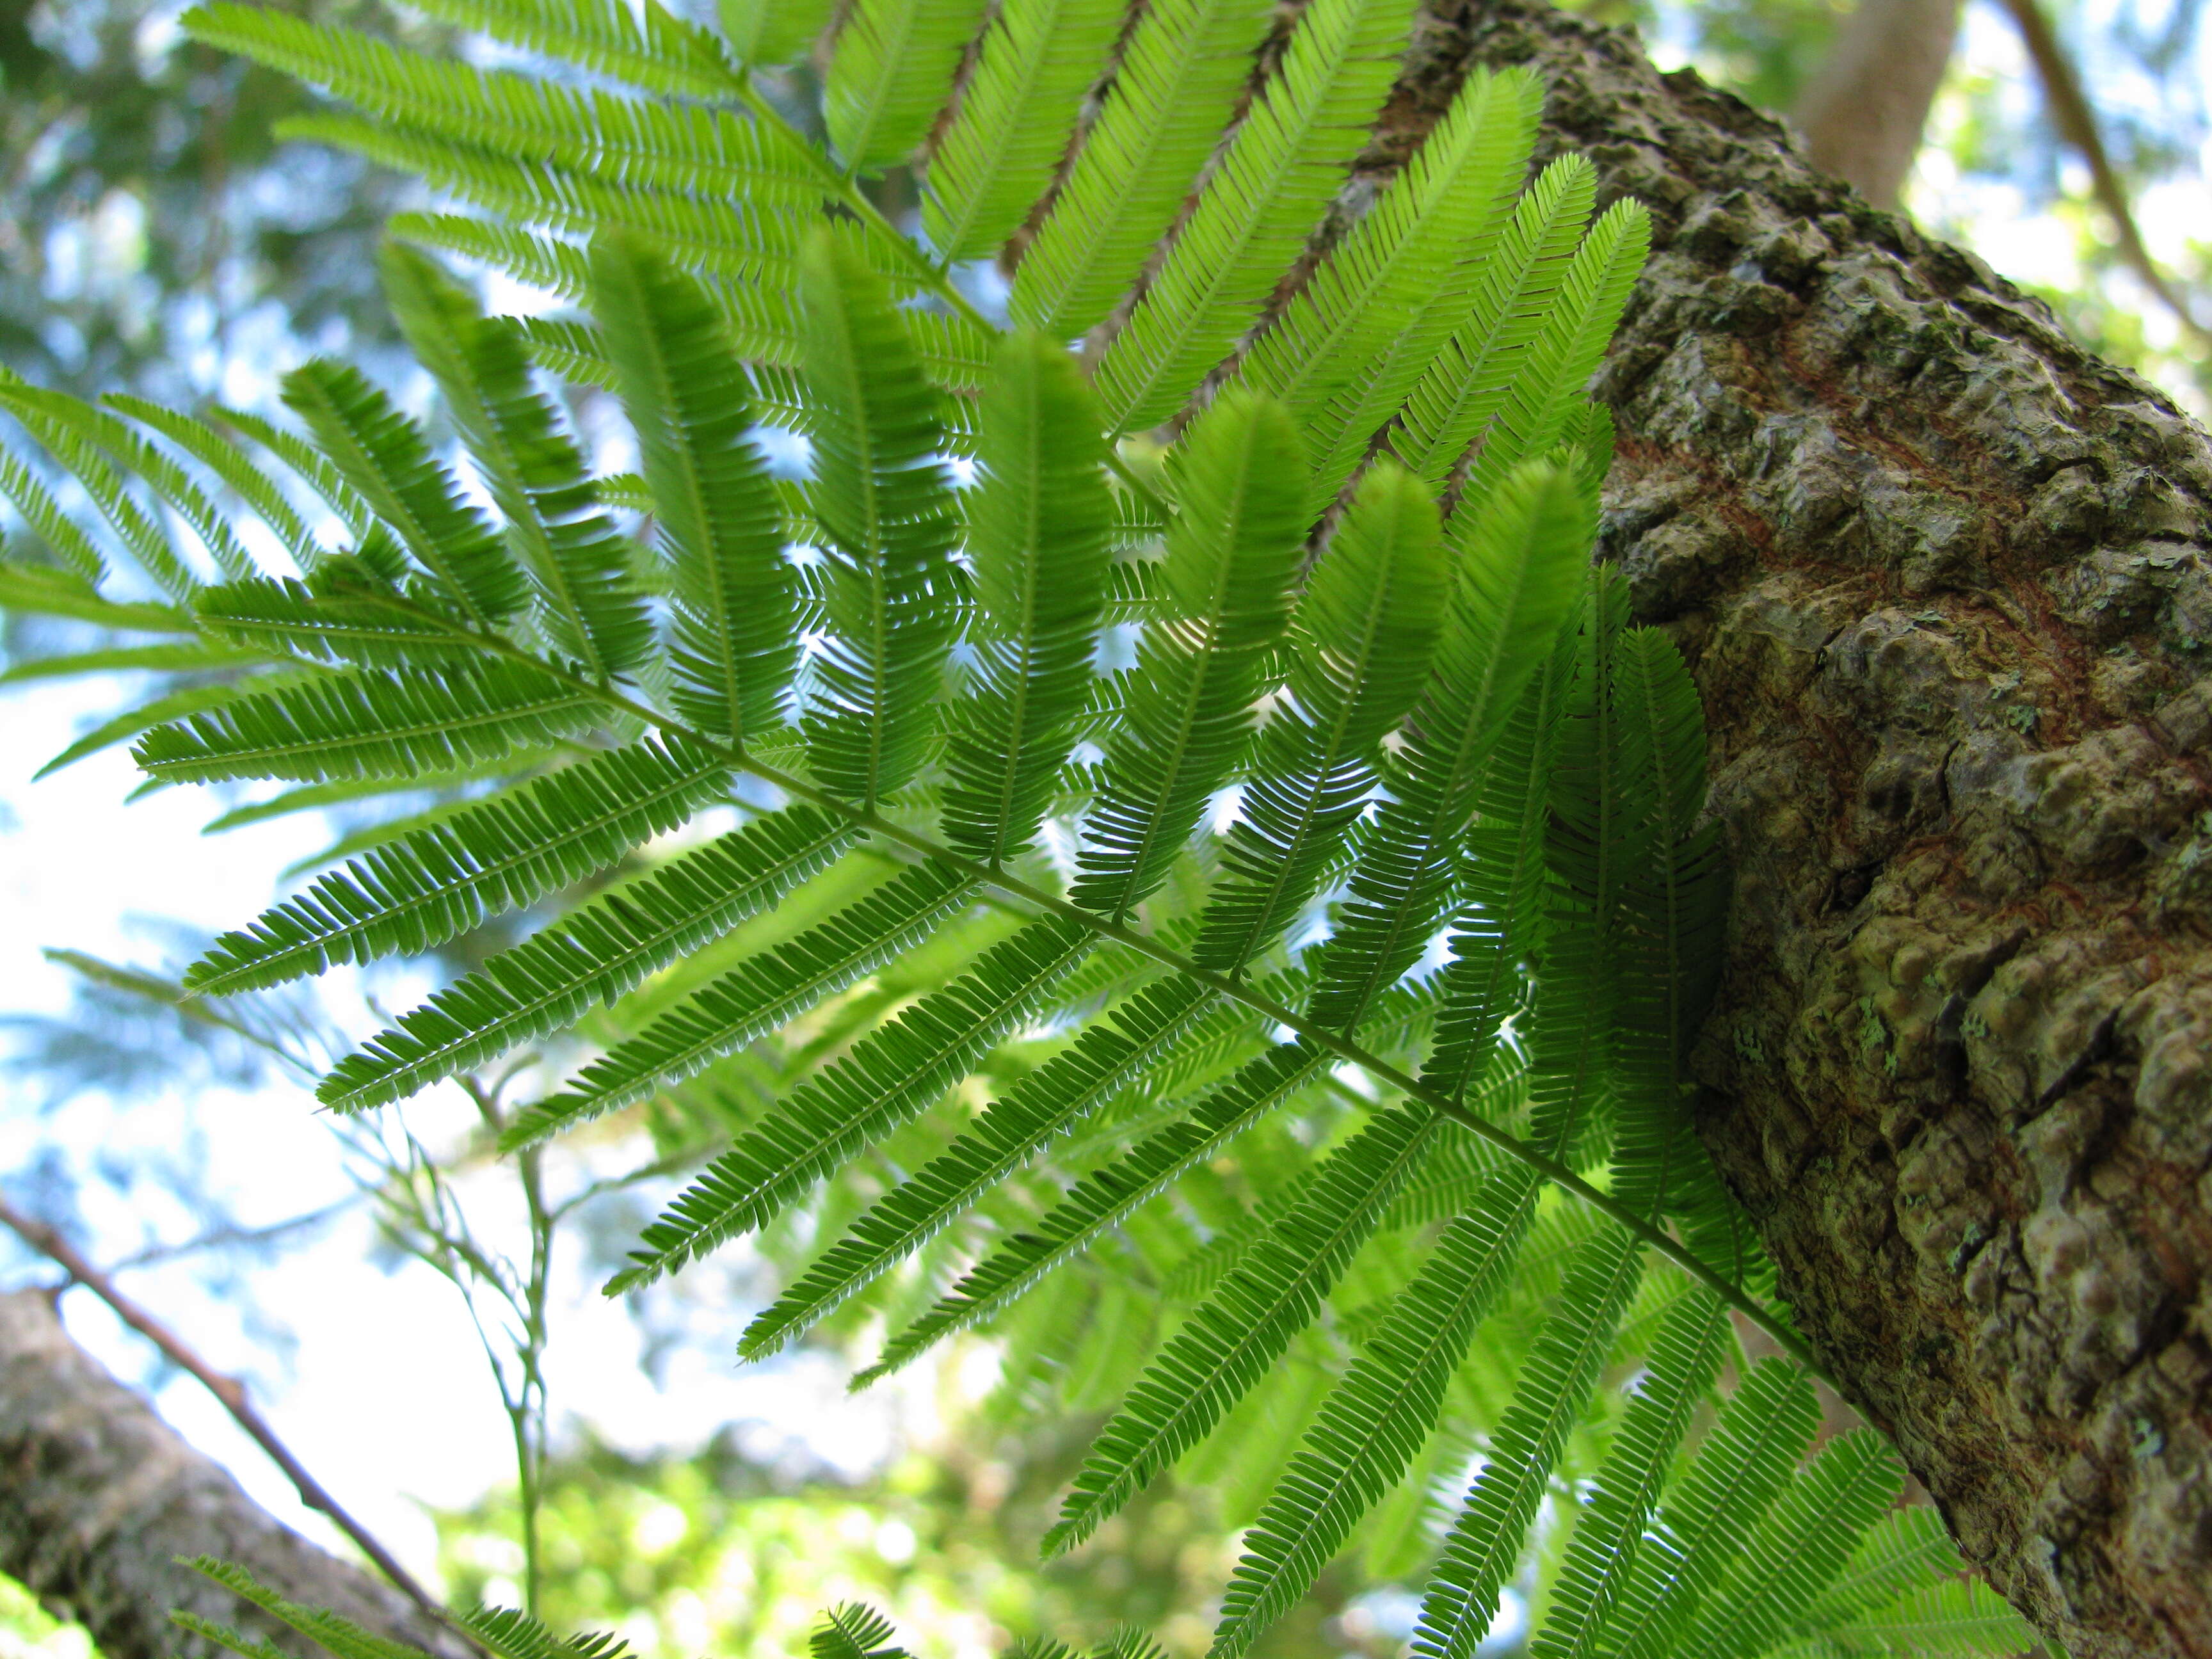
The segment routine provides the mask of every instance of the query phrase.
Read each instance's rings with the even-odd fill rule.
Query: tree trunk
[[[1516,0],[1437,0],[1392,123],[1402,138],[1431,120],[1467,63],[1540,62],[1551,79],[1547,143],[1589,155],[1611,194],[1635,194],[1654,210],[1657,249],[1598,384],[1620,428],[1604,534],[1644,619],[1667,626],[1694,666],[1712,726],[1714,795],[1736,871],[1727,978],[1698,1052],[1706,1145],[1761,1228],[1801,1326],[1856,1405],[1893,1437],[1970,1555],[2022,1612],[2077,1656],[2212,1656],[2212,1058],[2211,582],[2205,565],[2212,444],[2160,393],[2069,341],[2043,305],[1814,171],[1782,125],[1683,73],[1660,76],[1626,35]]]
[[[211,1654],[211,1645],[168,1622],[172,1609],[191,1611],[299,1655],[320,1650],[173,1558],[212,1555],[240,1565],[287,1598],[335,1611],[379,1634],[455,1659],[469,1650],[404,1598],[289,1531],[257,1506],[222,1468],[184,1442],[154,1412],[70,1340],[46,1294],[35,1290],[0,1296],[0,1570],[24,1583],[50,1608],[85,1626],[106,1659],[161,1659]]]

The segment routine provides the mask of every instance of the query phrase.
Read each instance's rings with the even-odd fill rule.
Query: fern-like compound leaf
[[[1145,11],[1123,52],[1104,106],[1080,149],[1054,207],[1016,270],[1010,304],[1015,319],[1063,339],[1083,332],[1108,313],[1172,222],[1200,166],[1223,131],[1275,11],[1269,0],[1162,0]]]
[[[409,775],[489,759],[583,730],[603,712],[598,699],[568,680],[526,664],[495,659],[477,665],[461,661],[438,671],[364,671],[312,676],[269,690],[228,693],[216,708],[147,732],[132,752],[142,769],[168,781],[276,778],[308,780]]]
[[[1625,199],[1608,208],[1591,228],[1566,270],[1556,300],[1498,402],[1497,415],[1481,432],[1482,446],[1468,469],[1462,499],[1471,503],[1485,500],[1526,459],[1547,454],[1561,439],[1583,392],[1618,323],[1634,282],[1649,255],[1650,216],[1640,204]]]
[[[1427,1155],[1442,1121],[1425,1108],[1387,1111],[1322,1163],[1303,1199],[1272,1227],[1157,1357],[1097,1440],[1042,1547],[1048,1556],[1079,1543],[1126,1504],[1145,1482],[1203,1437],[1283,1353],[1318,1311],[1322,1299],[1375,1229],[1396,1194]]]
[[[847,1603],[826,1613],[822,1622],[809,1633],[810,1659],[909,1659],[905,1651],[890,1644],[894,1629],[888,1620],[860,1603]]]
[[[1417,958],[1437,926],[1455,869],[1458,840],[1480,796],[1490,763],[1525,689],[1547,659],[1570,609],[1592,530],[1587,509],[1565,471],[1540,463],[1523,470],[1484,510],[1464,520],[1458,542],[1458,578],[1429,686],[1412,718],[1407,744],[1387,778],[1392,794],[1363,844],[1337,933],[1328,945],[1310,1016],[1328,1026],[1348,1026]]]
[[[1401,429],[1389,435],[1392,450],[1432,488],[1443,485],[1458,461],[1495,416],[1554,304],[1593,205],[1595,173],[1583,157],[1565,155],[1548,166],[1516,204],[1510,223],[1484,264],[1464,317],[1406,399]]]
[[[797,649],[791,574],[782,556],[782,524],[775,494],[746,436],[752,412],[747,378],[703,290],[633,238],[609,234],[594,245],[590,271],[593,307],[633,432],[668,567],[672,626],[668,644],[672,704],[678,714],[707,732],[743,743],[783,723]]]
[[[508,45],[535,52],[657,94],[726,100],[739,83],[734,67],[710,31],[677,15],[653,0],[634,7],[624,0],[425,0],[418,10],[461,27],[477,30]]]
[[[1737,1539],[1725,1579],[1702,1603],[1687,1634],[1688,1652],[1756,1653],[1762,1651],[1808,1607],[1839,1571],[1863,1533],[1893,1504],[1903,1486],[1902,1468],[1888,1443],[1872,1431],[1856,1430],[1832,1439],[1794,1478],[1754,1530]]]
[[[978,413],[977,457],[983,477],[968,498],[968,542],[977,601],[972,641],[977,657],[972,693],[949,710],[942,836],[954,848],[988,866],[1000,864],[1030,846],[1074,740],[1074,723],[1094,680],[1091,665],[1107,573],[1111,509],[1096,404],[1066,352],[1039,335],[1024,331],[1006,337]]]
[[[1330,398],[1382,364],[1393,337],[1426,311],[1442,272],[1458,283],[1472,280],[1462,256],[1485,252],[1507,213],[1532,146],[1541,86],[1527,70],[1471,73],[1448,114],[1369,212],[1348,232],[1271,327],[1255,342],[1241,370],[1244,380],[1288,402],[1308,432],[1322,436]],[[1408,386],[1426,365],[1425,361],[1397,368]]]
[[[1301,1042],[1278,1045],[1255,1059],[1184,1118],[1149,1137],[1113,1163],[1081,1179],[1034,1229],[1012,1237],[885,1346],[878,1362],[854,1376],[854,1388],[863,1387],[910,1362],[943,1337],[992,1318],[1015,1302],[1054,1267],[1087,1249],[1100,1235],[1308,1084],[1323,1069],[1327,1052]]]
[[[1785,1361],[1769,1358],[1755,1364],[1723,1408],[1688,1472],[1668,1493],[1641,1553],[1593,1650],[1608,1659],[1660,1659],[1689,1650],[1681,1645],[1700,1606],[1724,1575],[1747,1528],[1759,1522],[1819,1426],[1819,1407],[1804,1375]]]
[[[1181,979],[1142,991],[1108,1018],[1088,1027],[1076,1044],[1016,1084],[949,1146],[875,1204],[744,1333],[738,1350],[748,1358],[769,1353],[915,1249],[1073,1125],[1126,1090],[1152,1080],[1146,1076],[1190,1030],[1212,994]]]
[[[185,975],[187,990],[218,997],[266,987],[337,963],[421,952],[611,864],[640,842],[676,827],[727,789],[727,758],[692,742],[647,740],[567,768],[386,843],[267,912],[245,931],[224,933]]]
[[[643,1099],[661,1085],[694,1074],[715,1060],[783,1026],[916,944],[970,890],[967,878],[938,866],[927,866],[905,872],[784,943],[722,974],[580,1071],[566,1090],[518,1113],[501,1139],[503,1146],[518,1147]]]
[[[1234,392],[1215,403],[1178,451],[1181,512],[1170,529],[1161,579],[1170,618],[1149,632],[1139,652],[1130,706],[1107,752],[1099,801],[1085,821],[1086,839],[1070,896],[1079,905],[1118,920],[1155,890],[1198,821],[1211,793],[1224,781],[1254,726],[1267,662],[1287,621],[1289,589],[1303,536],[1301,458],[1287,414],[1271,401]]]
[[[1036,922],[984,953],[963,976],[864,1039],[845,1060],[778,1103],[645,1229],[629,1266],[609,1282],[610,1295],[637,1288],[768,1221],[799,1192],[835,1165],[915,1116],[970,1072],[988,1051],[1036,1013],[1048,994],[1091,951],[1094,936],[1070,919],[1054,917]]]
[[[1606,1618],[1640,1553],[1644,1528],[1656,1503],[1673,1458],[1718,1373],[1725,1328],[1722,1304],[1714,1292],[1698,1286],[1670,1309],[1650,1346],[1644,1376],[1614,1436],[1610,1453],[1577,1516],[1566,1557],[1559,1571],[1549,1616],[1530,1647],[1531,1659],[1579,1659],[1595,1650]]]
[[[954,71],[981,16],[981,0],[856,0],[839,32],[827,75],[824,120],[832,148],[848,173],[877,172],[905,160],[921,142],[951,94]]]
[[[436,380],[471,461],[506,519],[507,546],[530,576],[538,598],[539,624],[554,648],[597,678],[635,668],[654,641],[643,597],[630,583],[625,543],[602,511],[581,455],[533,380],[528,356],[510,323],[481,315],[471,298],[422,255],[395,242],[386,246],[382,262],[386,293],[417,356]]]
[[[1146,293],[1100,360],[1096,376],[1109,420],[1118,431],[1149,428],[1170,416],[1253,322],[1339,190],[1389,88],[1412,22],[1409,0],[1316,0],[1301,13],[1283,63],[1240,125]]]
[[[1118,0],[1007,0],[982,41],[979,64],[962,94],[957,112],[930,157],[922,222],[932,246],[947,261],[993,254],[1009,239],[1045,191],[1070,143],[1083,100],[1100,74],[1121,26],[1125,9]]]
[[[1376,786],[1376,745],[1411,708],[1426,681],[1449,586],[1435,509],[1426,492],[1394,466],[1370,473],[1307,585],[1291,624],[1291,667],[1285,691],[1270,714],[1238,817],[1222,849],[1222,873],[1192,948],[1194,960],[1215,971],[1236,973],[1282,933],[1312,896]]]
[[[808,808],[789,808],[692,850],[653,872],[601,895],[441,992],[339,1062],[317,1092],[325,1104],[347,1112],[398,1099],[441,1079],[571,1023],[588,1007],[616,998],[673,959],[716,938],[823,868],[854,837],[845,821]]]
[[[807,386],[817,409],[808,504],[830,541],[821,602],[827,629],[815,665],[821,706],[806,721],[811,763],[823,784],[868,806],[914,776],[935,726],[931,708],[963,593],[950,554],[957,529],[949,483],[939,460],[936,404],[899,315],[853,238],[823,229],[808,245],[804,268]]]
[[[1331,1394],[1271,1498],[1244,1538],[1244,1552],[1228,1587],[1210,1654],[1218,1659],[1240,1654],[1310,1588],[1361,1515],[1380,1500],[1411,1463],[1440,1413],[1449,1380],[1507,1279],[1534,1210],[1536,1182],[1527,1171],[1517,1169],[1490,1175],[1463,1216],[1449,1225],[1419,1274],[1394,1300],[1382,1325]]]
[[[1494,1616],[1500,1589],[1510,1576],[1568,1432],[1583,1410],[1641,1273],[1641,1249],[1625,1229],[1609,1225],[1580,1249],[1541,1333],[1522,1368],[1513,1402],[1491,1437],[1490,1456],[1451,1529],[1423,1600],[1411,1648],[1419,1659],[1471,1659]]]
[[[738,58],[748,64],[780,65],[800,58],[828,27],[834,8],[832,0],[720,0],[718,12],[723,32]]]
[[[356,369],[326,360],[315,360],[293,371],[283,381],[284,402],[304,421],[342,479],[399,538],[446,599],[477,625],[496,624],[520,608],[528,592],[525,574],[507,556],[495,529],[462,499],[456,481],[434,459],[426,435]]]

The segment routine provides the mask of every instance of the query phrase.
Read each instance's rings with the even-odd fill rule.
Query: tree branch
[[[106,1659],[216,1659],[216,1649],[171,1624],[172,1612],[187,1612],[240,1630],[289,1654],[318,1656],[313,1644],[183,1563],[205,1554],[235,1563],[291,1601],[328,1608],[384,1638],[422,1650],[440,1659],[472,1659],[473,1649],[392,1589],[295,1534],[256,1505],[222,1468],[197,1450],[69,1339],[48,1293],[28,1290],[0,1296],[0,1570],[24,1583],[48,1607],[83,1625]]]
[[[303,1504],[328,1516],[402,1593],[432,1618],[444,1620],[443,1609],[369,1531],[331,1495],[289,1449],[252,1404],[240,1379],[219,1373],[174,1333],[126,1295],[52,1228],[24,1214],[0,1198],[0,1221],[32,1248],[64,1268],[72,1281],[90,1290],[128,1326],[149,1340],[169,1360],[207,1388],[233,1419],[291,1480]]]
[[[2212,331],[2197,318],[2182,294],[2172,283],[2147,248],[2132,211],[2126,187],[2108,155],[2094,112],[2072,64],[2036,0],[2002,0],[2014,21],[2043,86],[2046,104],[2063,138],[2081,154],[2090,172],[2094,197],[2113,222],[2119,251],[2127,265],[2199,343],[2212,343]]]

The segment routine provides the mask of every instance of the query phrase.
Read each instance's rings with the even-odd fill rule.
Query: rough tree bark
[[[46,1293],[34,1290],[0,1296],[0,1569],[30,1588],[49,1607],[84,1625],[106,1659],[171,1659],[213,1654],[211,1645],[168,1623],[171,1609],[192,1611],[298,1655],[321,1651],[174,1559],[210,1554],[238,1564],[289,1599],[334,1610],[378,1633],[455,1659],[471,1651],[402,1596],[287,1529],[252,1501],[224,1470],[183,1441],[149,1407],[70,1341]]]
[[[1655,212],[1657,250],[1598,384],[1621,432],[1604,531],[1644,618],[1668,627],[1694,666],[1712,726],[1714,797],[1737,872],[1726,982],[1698,1050],[1705,1142],[1759,1224],[1805,1333],[1862,1412],[1892,1435],[1969,1554],[2024,1613],[2079,1656],[2212,1656],[2212,581],[2206,568],[2212,444],[2160,394],[2068,340],[2044,306],[1814,171],[1782,125],[1683,73],[1660,76],[1627,36],[1516,0],[1436,0],[1377,166],[1434,115],[1468,63],[1540,62],[1551,80],[1547,143],[1578,149]]]

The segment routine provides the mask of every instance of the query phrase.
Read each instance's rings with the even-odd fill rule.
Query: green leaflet
[[[1561,283],[1559,295],[1498,403],[1497,416],[1480,434],[1483,442],[1468,469],[1460,499],[1471,504],[1486,499],[1525,458],[1546,454],[1561,438],[1576,404],[1618,323],[1634,282],[1649,255],[1650,217],[1639,204],[1624,199],[1605,210],[1584,239]]]
[[[173,601],[187,602],[202,580],[185,562],[157,516],[137,499],[113,451],[119,447],[102,441],[125,430],[116,418],[59,394],[28,388],[9,375],[0,379],[0,405],[46,448],[84,489],[131,558]],[[58,544],[65,561],[89,581],[98,581],[106,565],[87,536],[64,515],[49,494],[11,459],[10,495],[24,508],[27,519]],[[234,547],[231,571],[240,574]]]
[[[324,561],[309,583],[257,578],[198,591],[192,612],[211,633],[267,652],[331,662],[398,668],[429,660],[479,658],[481,647],[471,635],[393,592],[351,559],[342,556]]]
[[[872,1207],[769,1308],[756,1317],[739,1340],[740,1353],[756,1358],[782,1346],[809,1324],[902,1259],[1076,1122],[1139,1080],[1184,1037],[1209,1002],[1209,994],[1183,981],[1142,990],[1109,1018],[1090,1026],[1074,1046],[1042,1066],[996,1101],[956,1141]]]
[[[800,57],[828,26],[833,9],[830,0],[719,0],[718,13],[724,32],[739,60],[750,64],[781,64]]]
[[[1098,76],[1121,25],[1125,8],[1119,0],[1008,0],[983,40],[979,64],[962,94],[957,112],[930,158],[922,220],[930,243],[947,260],[986,257],[1005,244],[1045,191],[1068,144],[1083,99]]]
[[[869,805],[913,777],[934,725],[931,708],[959,595],[957,574],[949,557],[957,528],[948,482],[935,456],[940,441],[933,400],[900,319],[851,238],[823,229],[808,244],[803,267],[807,386],[820,413],[812,431],[815,466],[806,500],[830,541],[822,602],[828,630],[816,665],[817,708],[806,720],[811,762],[820,781],[858,804]]]
[[[1391,449],[1432,488],[1442,486],[1460,459],[1495,416],[1554,306],[1595,200],[1595,174],[1583,157],[1565,156],[1550,164],[1521,199],[1482,271],[1462,320],[1407,398],[1401,429],[1389,434]]]
[[[1360,1515],[1377,1503],[1411,1462],[1442,1407],[1446,1383],[1510,1272],[1534,1207],[1537,1184],[1526,1170],[1514,1169],[1491,1175],[1464,1216],[1449,1226],[1418,1277],[1393,1301],[1384,1322],[1334,1390],[1274,1492],[1245,1538],[1245,1552],[1229,1584],[1211,1653],[1221,1659],[1241,1653],[1309,1589]]]
[[[676,192],[704,202],[742,197],[754,208],[805,207],[821,199],[823,182],[804,151],[777,125],[688,103],[638,100],[408,52],[356,31],[316,24],[271,9],[217,0],[187,15],[183,25],[197,40],[250,57],[321,87],[419,140],[439,140],[457,161],[467,155],[550,164],[623,193]],[[430,9],[499,10],[518,18],[534,9],[470,0],[441,0]],[[781,247],[787,258],[797,239],[788,228],[763,248]],[[726,81],[708,96],[727,97],[733,87]],[[672,22],[654,6],[647,13]]]
[[[425,0],[417,9],[434,17],[482,32],[508,44],[541,52],[654,93],[708,98],[727,98],[737,81],[727,58],[709,31],[675,15],[653,0],[634,8],[624,0]]]
[[[1819,1410],[1808,1381],[1788,1362],[1770,1358],[1758,1362],[1723,1407],[1685,1479],[1677,1482],[1662,1504],[1635,1566],[1592,1650],[1608,1659],[1665,1659],[1689,1650],[1680,1645],[1703,1600],[1721,1580],[1746,1528],[1764,1514],[1819,1426]]]
[[[214,708],[146,732],[132,752],[142,769],[170,782],[243,778],[329,779],[407,775],[489,759],[583,730],[602,713],[597,699],[566,679],[523,664],[490,659],[479,664],[459,662],[434,672],[362,670],[294,679],[271,690],[226,691]]]
[[[990,1318],[1016,1300],[1055,1266],[1088,1248],[1092,1240],[1307,1084],[1324,1067],[1325,1052],[1304,1043],[1285,1043],[1257,1057],[1183,1119],[1149,1137],[1114,1164],[1082,1178],[1036,1227],[1008,1240],[890,1342],[875,1364],[855,1376],[857,1389],[906,1364],[943,1337]]]
[[[863,1605],[849,1602],[830,1611],[809,1635],[809,1650],[811,1659],[909,1659],[903,1650],[889,1645],[894,1631],[889,1621]]]
[[[1701,1286],[1674,1304],[1651,1346],[1645,1375],[1624,1417],[1607,1460],[1577,1517],[1567,1556],[1559,1572],[1550,1616],[1530,1647],[1531,1659],[1577,1659],[1595,1650],[1607,1614],[1641,1552],[1643,1529],[1669,1472],[1669,1463],[1719,1371],[1725,1328],[1721,1302]]]
[[[1334,437],[1326,415],[1330,400],[1373,373],[1410,386],[1427,360],[1401,362],[1389,351],[1390,341],[1415,319],[1417,341],[1437,337],[1426,316],[1437,295],[1473,278],[1510,209],[1510,193],[1525,167],[1541,97],[1541,84],[1527,70],[1472,72],[1445,118],[1368,214],[1348,233],[1248,355],[1240,373],[1245,383],[1267,391],[1289,403],[1310,435]],[[1382,421],[1396,410],[1394,398],[1382,399]]]
[[[1346,1026],[1417,958],[1437,921],[1454,872],[1455,843],[1482,793],[1487,769],[1523,690],[1548,657],[1565,617],[1593,529],[1586,509],[1566,472],[1541,464],[1522,470],[1481,511],[1464,516],[1457,540],[1458,579],[1428,689],[1413,713],[1405,749],[1385,775],[1391,794],[1363,843],[1338,928],[1324,954],[1310,1016],[1328,1026]]]
[[[1232,392],[1215,403],[1177,452],[1181,513],[1170,529],[1161,579],[1170,617],[1149,631],[1139,652],[1130,706],[1107,752],[1100,799],[1085,821],[1085,840],[1071,899],[1117,921],[1156,889],[1251,731],[1268,657],[1285,625],[1303,530],[1297,443],[1285,411],[1269,401]]]
[[[1894,1503],[1903,1486],[1903,1471],[1887,1442],[1869,1430],[1857,1430],[1830,1440],[1808,1466],[1798,1471],[1750,1537],[1739,1539],[1724,1579],[1702,1602],[1685,1638],[1688,1651],[1730,1655],[1761,1653],[1808,1607],[1839,1570],[1858,1536]]]
[[[1425,1594],[1411,1649],[1419,1659],[1471,1659],[1494,1615],[1498,1593],[1518,1560],[1522,1540],[1570,1429],[1583,1407],[1641,1273],[1641,1250],[1624,1229],[1609,1225],[1580,1249],[1540,1338],[1523,1366],[1513,1403],[1491,1437],[1490,1457],[1445,1541],[1442,1556]]]
[[[1435,509],[1427,495],[1403,472],[1386,466],[1370,475],[1309,581],[1291,623],[1291,667],[1285,692],[1263,732],[1254,773],[1222,853],[1223,874],[1191,950],[1194,960],[1215,971],[1236,972],[1280,934],[1313,894],[1375,785],[1376,745],[1413,705],[1425,681],[1440,627],[1447,578]]]
[[[1143,297],[1101,358],[1095,374],[1109,422],[1116,431],[1147,428],[1172,416],[1255,319],[1342,185],[1390,86],[1411,24],[1410,0],[1316,0],[1303,10],[1280,67],[1243,121]]]
[[[969,891],[972,884],[940,866],[927,866],[899,876],[812,928],[722,975],[580,1072],[567,1090],[519,1113],[502,1138],[502,1146],[511,1150],[643,1099],[664,1084],[692,1075],[713,1060],[778,1029],[910,947]]]
[[[108,405],[154,430],[209,470],[223,486],[234,492],[273,532],[301,572],[312,570],[324,556],[324,551],[283,490],[250,459],[232,438],[209,423],[167,410],[136,397],[112,393],[104,399]]]
[[[955,68],[981,17],[981,0],[854,0],[838,35],[827,76],[824,120],[832,149],[848,173],[879,171],[905,160],[923,138],[950,94]]]
[[[426,1659],[418,1650],[374,1635],[335,1613],[292,1602],[258,1582],[240,1566],[203,1556],[187,1564],[225,1589],[325,1648],[338,1659]],[[276,1650],[187,1615],[173,1615],[179,1624],[258,1659]]]
[[[782,525],[773,490],[744,435],[752,415],[746,376],[702,290],[631,238],[608,234],[594,244],[590,272],[593,304],[633,432],[670,569],[673,626],[668,647],[672,708],[702,730],[738,744],[782,724],[797,647],[790,572],[782,557]]]
[[[1040,921],[985,952],[958,981],[926,998],[862,1041],[845,1060],[779,1103],[702,1175],[642,1234],[630,1266],[609,1282],[609,1295],[635,1289],[706,1254],[733,1237],[758,1228],[819,1176],[920,1112],[972,1070],[991,1047],[1017,1029],[1092,947],[1089,931],[1062,917]]]
[[[946,782],[940,834],[954,849],[994,867],[1030,845],[1074,740],[1073,723],[1093,683],[1091,659],[1106,576],[1110,510],[1096,404],[1068,355],[1041,336],[1024,331],[1006,337],[979,412],[977,455],[983,477],[968,498],[968,540],[977,599],[972,694],[952,706],[947,727]]]
[[[199,485],[161,448],[147,441],[131,424],[101,409],[56,392],[43,391],[9,375],[0,378],[0,404],[51,448],[71,462],[77,481],[89,489],[144,569],[175,597],[182,598],[198,584],[168,536],[120,494],[125,476],[133,477],[151,490],[159,502],[190,526],[224,576],[234,580],[255,571],[254,562],[233,532],[227,518]]]
[[[315,360],[286,375],[283,393],[287,405],[303,420],[340,477],[399,539],[435,582],[440,595],[481,627],[501,622],[521,606],[527,590],[525,574],[506,555],[496,532],[474,509],[463,503],[454,480],[434,458],[425,435],[356,369],[325,360]]]
[[[511,324],[480,315],[470,297],[424,257],[398,244],[386,244],[382,259],[386,290],[416,356],[435,377],[471,461],[506,519],[507,546],[532,580],[540,626],[556,650],[599,678],[635,668],[653,641],[643,598],[629,581],[624,543],[603,513],[581,455],[534,384],[528,356]]]
[[[1267,0],[1161,0],[1146,10],[1125,48],[1099,117],[1086,136],[1049,215],[1017,267],[1010,305],[1014,319],[1062,339],[1084,332],[1109,311],[1173,220],[1200,167],[1226,124],[1274,11]]]
[[[1146,1480],[1205,1436],[1228,1405],[1245,1393],[1317,1313],[1322,1297],[1376,1227],[1396,1193],[1425,1156],[1439,1121],[1429,1109],[1400,1109],[1382,1114],[1322,1165],[1307,1195],[1274,1225],[1161,1352],[1097,1439],[1042,1547],[1048,1556],[1079,1542],[1125,1503]]]
[[[246,930],[223,934],[185,974],[185,987],[198,994],[220,996],[269,986],[337,963],[421,952],[612,863],[636,843],[676,827],[727,789],[727,759],[683,739],[663,744],[649,739],[550,775],[382,847],[264,914]]]
[[[435,995],[332,1068],[317,1096],[327,1106],[349,1112],[404,1097],[428,1084],[574,1021],[587,1006],[617,996],[665,964],[763,909],[828,864],[854,837],[845,823],[806,807],[787,809],[684,854],[653,873],[602,895]]]

